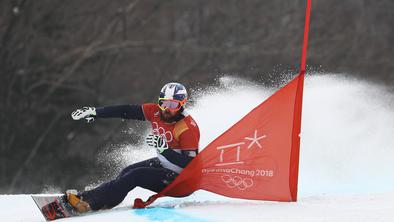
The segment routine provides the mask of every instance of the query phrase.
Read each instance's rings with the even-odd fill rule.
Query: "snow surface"
[[[121,205],[112,210],[108,210],[79,217],[63,219],[58,221],[68,221],[72,222],[83,221],[96,221],[100,222],[115,221],[128,221],[139,222],[152,221],[185,222],[234,221],[234,222],[243,221],[326,221],[394,221],[394,192],[377,194],[347,195],[326,195],[311,197],[301,197],[299,201],[295,203],[290,203],[242,200],[227,198],[211,194],[204,191],[199,191],[189,197],[180,199],[167,198],[159,199],[151,208],[138,210],[131,209],[132,200],[136,197],[147,192],[138,189],[134,194],[130,194]],[[2,221],[28,221],[32,222],[45,221],[32,200],[29,195],[0,195],[0,202],[1,209],[0,214]]]
[[[313,75],[306,78],[305,84],[302,125],[299,185],[299,200],[295,203],[290,203],[242,200],[223,197],[204,191],[198,191],[186,198],[160,198],[148,209],[134,210],[130,207],[135,197],[147,198],[152,192],[138,188],[129,193],[124,202],[114,209],[90,214],[86,216],[65,219],[61,221],[243,221],[394,221],[394,158],[394,96],[378,85],[333,75]],[[190,112],[199,124],[202,136],[201,147],[205,146],[265,99],[277,89],[269,89],[244,80],[225,77],[220,79],[220,86],[194,92],[194,102]],[[29,195],[0,195],[0,221],[45,221]],[[113,153],[121,155],[106,155],[110,158],[114,156],[122,156],[124,159],[107,159],[124,166],[154,155],[154,152],[148,152],[139,145],[126,145]]]

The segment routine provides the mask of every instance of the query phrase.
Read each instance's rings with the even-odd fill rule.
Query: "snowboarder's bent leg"
[[[143,161],[132,164],[125,168],[119,173],[118,177],[119,177],[127,173],[133,169],[141,167],[151,167],[160,168],[162,167],[160,161],[157,157],[149,159]]]
[[[133,167],[129,166],[131,167],[126,171],[122,171],[120,175],[115,179],[103,184],[96,188],[92,190],[84,192],[80,195],[84,201],[88,202],[92,210],[96,210],[108,208],[112,208],[122,202],[129,192],[137,186],[156,192],[159,192],[164,189],[167,185],[173,181],[178,174],[170,170],[164,168],[148,167]]]

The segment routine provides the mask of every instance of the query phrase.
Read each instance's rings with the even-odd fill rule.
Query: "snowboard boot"
[[[81,197],[79,197],[76,190],[67,190],[66,193],[68,203],[79,213],[84,213],[90,211],[91,211],[90,204],[84,201],[83,201]]]

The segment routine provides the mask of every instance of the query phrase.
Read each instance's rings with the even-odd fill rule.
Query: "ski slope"
[[[81,221],[93,221],[97,222],[118,221],[124,221],[143,222],[148,221],[187,222],[232,221],[236,222],[241,221],[304,221],[394,221],[394,192],[377,194],[373,194],[329,196],[325,195],[312,197],[301,197],[299,201],[295,203],[287,203],[255,201],[237,200],[209,194],[203,191],[198,191],[191,197],[180,199],[165,198],[152,205],[152,208],[136,210],[130,208],[132,200],[135,196],[129,195],[122,204],[114,209],[79,217],[62,219],[58,221],[74,222]],[[34,222],[45,221],[36,207],[34,203],[28,195],[4,195],[0,196],[1,214],[2,221],[29,221]]]
[[[113,210],[100,212],[81,217],[69,218],[62,221],[209,221],[384,221],[394,221],[394,149],[394,96],[380,86],[335,75],[313,75],[306,78],[305,84],[301,140],[301,149],[299,183],[299,201],[295,203],[252,201],[227,198],[200,190],[187,198],[160,198],[149,209],[135,210],[130,208],[134,198],[141,197],[145,199],[153,193],[138,188],[129,193],[125,201]],[[239,79],[225,77],[220,79],[220,86],[212,87],[194,92],[193,104],[189,111],[199,124],[202,136],[201,147],[205,146],[270,95],[277,89],[264,88],[256,84]],[[0,221],[45,221],[28,195],[0,195]],[[122,156],[124,159],[109,159],[105,161],[114,161],[122,166],[154,155],[154,152],[143,149],[138,144],[121,147],[112,156]]]

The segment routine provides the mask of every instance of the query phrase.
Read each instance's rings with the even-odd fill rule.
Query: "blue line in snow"
[[[150,220],[151,221],[157,221],[176,222],[211,222],[211,221],[193,216],[188,215],[183,213],[177,212],[177,210],[173,208],[168,208],[157,207],[153,208],[137,209],[133,211],[136,215],[143,216]]]

